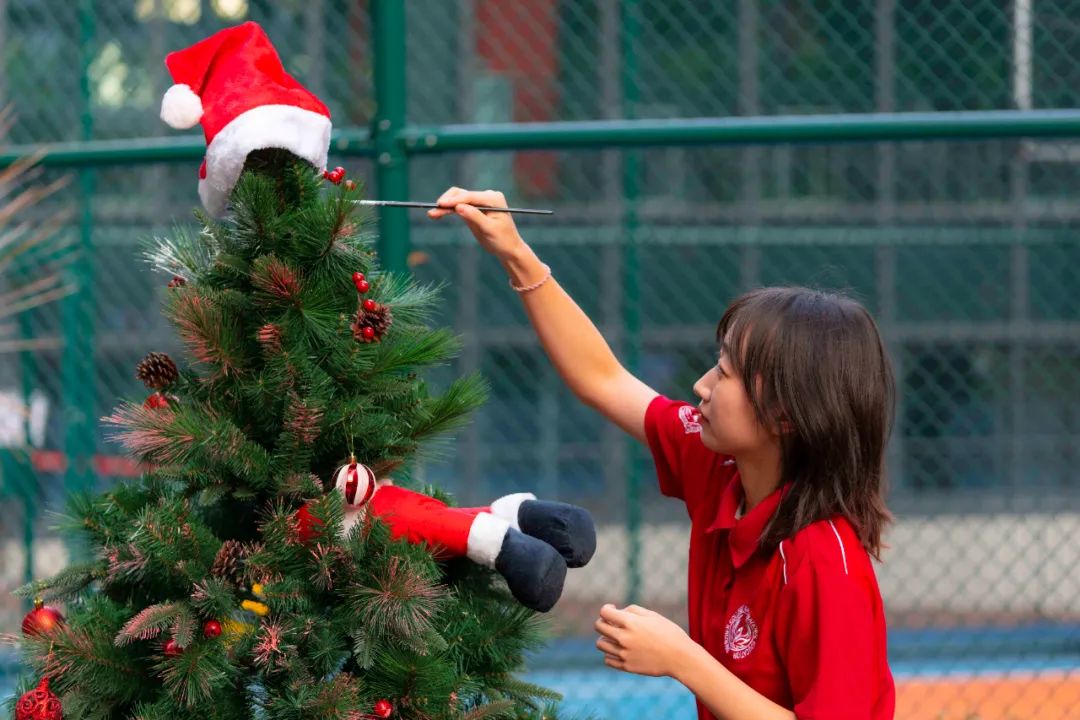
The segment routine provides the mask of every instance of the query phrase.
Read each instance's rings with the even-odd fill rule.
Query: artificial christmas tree
[[[240,67],[256,103],[228,96],[243,128],[258,114],[258,146],[239,145],[235,134],[199,180],[207,209],[225,218],[198,213],[202,227],[159,242],[148,255],[171,278],[164,311],[186,346],[190,367],[154,352],[137,369],[156,401],[123,403],[106,420],[146,470],[141,478],[96,496],[72,498],[72,524],[93,550],[89,560],[22,589],[24,595],[68,601],[63,619],[34,625],[20,643],[34,674],[19,705],[20,717],[159,720],[358,720],[362,718],[553,718],[552,693],[517,679],[524,653],[542,639],[535,612],[557,601],[567,566],[583,566],[596,546],[590,517],[578,508],[517,493],[483,508],[453,508],[444,494],[407,490],[414,461],[430,450],[434,439],[461,424],[484,400],[484,383],[470,376],[433,395],[416,372],[452,358],[457,339],[426,321],[439,299],[434,290],[380,271],[358,214],[358,186],[323,176],[327,134],[320,151],[294,122],[297,113],[262,110],[282,97],[259,85],[259,72],[282,86],[305,114],[318,106],[284,71],[260,29],[250,23],[207,39],[169,63],[188,80],[162,114],[182,125],[212,116],[218,141],[235,125],[212,92],[234,93],[238,84],[218,75]],[[259,62],[218,55],[252,50]],[[238,152],[244,169],[231,175]]]

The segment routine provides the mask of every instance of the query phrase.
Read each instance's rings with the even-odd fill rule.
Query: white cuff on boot
[[[510,523],[503,519],[488,513],[478,513],[471,526],[467,543],[467,557],[471,560],[486,567],[494,569],[496,559],[502,547],[503,540],[510,527]]]
[[[531,493],[514,493],[500,498],[491,503],[491,511],[494,515],[507,521],[515,529],[520,530],[518,519],[518,512],[521,504],[528,500],[536,500],[536,496]]]

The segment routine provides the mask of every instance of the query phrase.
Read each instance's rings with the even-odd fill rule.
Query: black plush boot
[[[568,567],[562,556],[551,545],[511,528],[505,534],[498,556],[495,560],[495,568],[504,578],[513,596],[525,606],[536,611],[545,612],[551,609],[561,596]]]
[[[559,502],[539,500],[524,500],[518,507],[517,520],[522,532],[543,541],[557,550],[565,560],[567,567],[578,568],[587,564],[594,554],[596,547],[596,535],[595,526],[590,513],[581,507]]]

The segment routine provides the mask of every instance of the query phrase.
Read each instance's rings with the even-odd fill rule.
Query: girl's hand
[[[428,210],[429,217],[436,219],[455,213],[463,218],[470,229],[483,248],[501,260],[507,258],[525,243],[520,236],[510,213],[495,213],[485,214],[474,206],[501,207],[508,207],[503,193],[495,191],[472,191],[452,186],[436,201],[441,208]]]
[[[601,636],[595,646],[605,654],[605,665],[628,672],[650,676],[673,676],[690,655],[696,645],[680,626],[654,612],[632,604],[621,611],[611,604],[604,604],[594,627]]]

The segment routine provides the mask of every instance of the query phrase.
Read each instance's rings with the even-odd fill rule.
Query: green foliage
[[[426,546],[393,540],[387,527],[371,515],[344,532],[343,499],[324,491],[352,453],[382,476],[397,469],[399,482],[486,398],[486,384],[477,376],[460,379],[434,395],[420,376],[425,369],[451,361],[459,346],[451,332],[427,326],[439,290],[380,272],[357,210],[358,190],[329,188],[310,167],[279,152],[254,154],[233,195],[233,215],[219,222],[200,215],[201,232],[180,228],[145,252],[156,266],[186,281],[171,290],[165,308],[192,361],[164,394],[169,405],[157,409],[123,402],[106,420],[131,453],[149,468],[142,478],[99,495],[72,496],[65,527],[81,534],[94,550],[93,560],[23,589],[23,594],[70,600],[67,626],[48,638],[32,638],[23,646],[29,666],[49,674],[70,715],[91,718],[350,719],[388,698],[398,718],[531,718],[557,695],[516,679],[525,654],[543,641],[536,617],[513,600],[495,573],[463,560],[438,562]],[[350,327],[360,301],[350,276],[363,271],[372,285],[368,297],[392,310],[392,322],[377,343],[357,342]],[[312,519],[311,539],[299,539],[297,513],[302,504]],[[203,632],[208,620],[221,622],[221,636]]]

